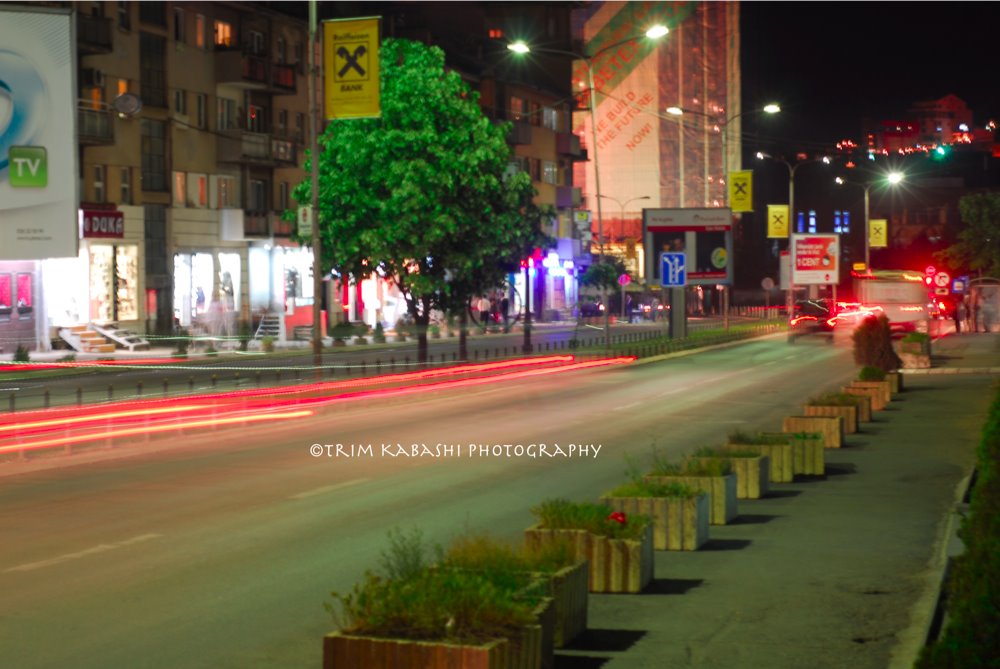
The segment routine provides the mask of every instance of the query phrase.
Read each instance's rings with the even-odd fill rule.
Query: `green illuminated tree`
[[[937,255],[951,267],[958,269],[978,270],[985,276],[1000,277],[1000,193],[990,192],[963,196],[958,203],[963,228],[958,234],[958,241]]]
[[[360,279],[376,273],[399,286],[418,333],[418,360],[426,361],[428,321],[432,310],[454,310],[467,302],[469,296],[497,285],[536,238],[542,213],[532,202],[535,192],[527,174],[507,172],[511,150],[506,140],[510,124],[495,124],[482,114],[477,97],[456,73],[445,70],[442,50],[409,40],[386,39],[381,48],[381,118],[331,121],[321,139],[318,200],[323,269]],[[310,181],[295,187],[294,198],[305,205],[310,201]]]

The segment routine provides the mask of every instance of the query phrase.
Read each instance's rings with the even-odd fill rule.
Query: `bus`
[[[910,270],[871,270],[864,274],[853,274],[856,313],[861,317],[871,314],[887,316],[892,332],[928,332],[929,312],[928,305],[929,299],[923,273]]]

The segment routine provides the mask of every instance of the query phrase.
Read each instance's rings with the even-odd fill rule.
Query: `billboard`
[[[663,285],[670,281],[664,282],[660,261],[664,253],[685,253],[686,285],[702,285],[731,284],[733,279],[732,248],[732,214],[729,208],[706,208],[702,209],[643,209],[643,236],[645,248],[652,250],[646,254],[646,282]]]
[[[72,14],[65,10],[0,6],[0,240],[0,260],[22,260],[77,256],[78,247],[78,175],[76,141],[75,38]]]
[[[350,118],[362,118],[377,117],[381,115],[380,80],[380,17],[375,17],[348,19],[332,19],[323,22],[324,40],[325,102],[325,116],[327,120]]]
[[[796,285],[818,285],[835,284],[839,282],[840,263],[839,240],[839,234],[792,234],[792,251],[791,264],[793,269],[792,276],[792,282]]]

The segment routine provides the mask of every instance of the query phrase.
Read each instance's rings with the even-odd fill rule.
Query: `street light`
[[[776,158],[764,152],[757,152],[756,156],[758,160],[768,159],[785,165],[789,173],[789,230],[788,234],[789,244],[789,289],[786,304],[790,316],[794,306],[794,294],[795,288],[793,279],[794,273],[794,268],[791,264],[794,251],[792,242],[794,231],[793,221],[796,219],[794,205],[794,179],[797,169],[804,165],[819,162],[830,165],[831,159],[826,156],[807,160],[792,164],[782,159]]]
[[[604,195],[599,195],[600,198],[611,200],[620,206],[621,210],[621,218],[623,229],[623,236],[624,234],[624,221],[626,208],[630,203],[642,200],[647,200],[652,199],[648,196],[642,196],[626,200],[624,203],[616,198]],[[624,295],[625,290],[623,284],[622,289],[623,296],[621,307],[621,314],[622,318],[626,318]]]
[[[864,191],[864,249],[865,271],[870,272],[870,202],[869,194],[872,187],[882,182],[875,181],[865,184],[849,181],[837,176],[835,182],[839,185],[843,185],[847,184],[861,186]],[[894,171],[886,174],[886,182],[890,185],[896,185],[902,182],[904,178],[903,173]]]
[[[539,53],[559,54],[572,57],[583,62],[587,70],[587,84],[590,96],[589,110],[591,129],[591,150],[593,154],[595,200],[597,210],[599,253],[599,265],[604,263],[604,242],[599,169],[597,135],[597,90],[594,83],[593,60],[607,51],[635,40],[641,36],[634,36],[607,45],[590,56],[568,50],[545,48],[533,49]],[[669,30],[666,26],[658,24],[649,28],[644,34],[646,38],[656,40],[668,34]],[[526,54],[534,50],[523,41],[519,40],[507,45],[508,50],[520,54]],[[608,309],[605,308],[605,345],[609,345]],[[601,291],[603,299],[605,290],[602,285]]]

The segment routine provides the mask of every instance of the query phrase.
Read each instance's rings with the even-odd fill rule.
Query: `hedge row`
[[[964,544],[964,552],[954,560],[947,585],[947,600],[948,621],[939,640],[924,649],[916,665],[917,669],[972,669],[1000,667],[1000,391],[991,406],[977,453],[977,478],[972,491],[969,514],[963,519],[959,534]]]

